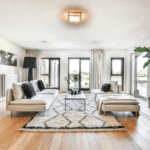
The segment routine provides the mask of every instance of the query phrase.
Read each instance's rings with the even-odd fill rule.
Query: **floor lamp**
[[[37,62],[37,58],[35,57],[24,57],[24,61],[23,68],[29,68],[28,75],[28,81],[34,80],[33,79],[33,74],[34,76],[33,72],[33,68],[38,68]]]

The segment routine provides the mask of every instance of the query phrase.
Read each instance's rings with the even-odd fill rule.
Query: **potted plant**
[[[74,75],[70,76],[65,76],[65,79],[64,80],[68,82],[70,85],[71,80],[74,84],[74,88],[72,90],[78,91],[78,83],[77,82],[79,81],[79,77],[77,75]]]
[[[146,57],[149,59],[144,63],[143,68],[147,67],[150,63],[150,48],[142,47],[136,47],[134,50],[134,51],[139,53],[139,55],[137,57],[142,53],[147,53],[142,57]]]

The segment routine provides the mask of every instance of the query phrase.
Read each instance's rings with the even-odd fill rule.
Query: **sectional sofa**
[[[33,86],[35,91],[36,91],[36,95],[29,99],[24,96],[24,93],[22,89],[22,84],[27,82],[19,83],[13,83],[13,88],[11,89],[7,89],[6,94],[6,109],[7,111],[11,111],[11,116],[13,116],[13,112],[33,112],[42,111],[46,111],[53,102],[55,98],[59,95],[59,91],[54,89],[46,89],[42,91],[39,91],[38,84],[37,85],[37,80],[32,80],[34,81],[30,81]]]

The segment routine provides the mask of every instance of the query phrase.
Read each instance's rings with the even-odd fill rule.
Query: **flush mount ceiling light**
[[[69,23],[74,24],[79,24],[85,22],[89,19],[89,15],[85,10],[76,8],[68,8],[70,9],[65,9],[61,14],[61,19]]]

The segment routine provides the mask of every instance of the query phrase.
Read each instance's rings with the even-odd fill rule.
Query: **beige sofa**
[[[37,81],[35,80],[31,82],[36,92],[36,95],[30,99],[28,99],[25,97],[24,97],[21,85],[23,84],[21,83],[14,83],[13,85],[13,89],[7,89],[6,94],[6,109],[7,111],[11,111],[11,115],[13,115],[13,112],[29,112],[46,111],[53,102],[54,100],[58,95],[58,90],[48,89],[46,89],[40,92],[37,87],[38,86],[34,86],[37,84]]]
[[[97,101],[97,97],[100,96],[102,95],[100,94],[117,94],[117,93],[121,94],[122,90],[122,86],[118,85],[118,81],[112,81],[110,82],[111,86],[111,91],[107,92],[102,91],[99,89],[91,89],[91,94],[93,99]]]

